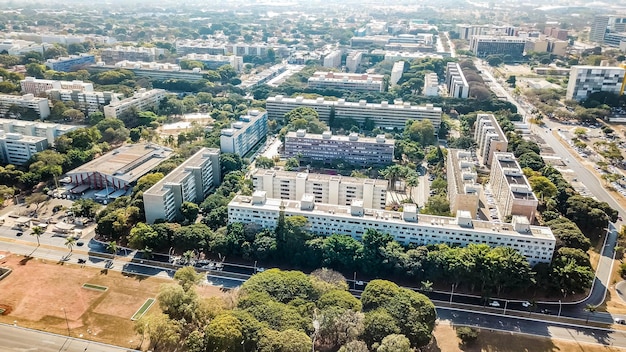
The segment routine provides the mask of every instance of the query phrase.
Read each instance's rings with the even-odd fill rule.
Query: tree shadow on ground
[[[459,345],[459,349],[464,352],[548,352],[557,352],[562,350],[548,338],[538,338],[504,332],[491,332],[488,330],[480,330],[478,339],[472,343],[465,345]]]
[[[19,265],[25,265],[31,260],[35,258],[30,256],[29,256],[25,256],[24,258],[19,261]]]

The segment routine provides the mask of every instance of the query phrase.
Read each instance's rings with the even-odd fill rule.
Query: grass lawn
[[[139,309],[131,318],[132,321],[140,319],[153,304],[154,304],[155,300],[154,298],[150,298],[146,300],[146,301]]]
[[[81,286],[86,289],[90,289],[92,290],[104,292],[108,290],[108,287],[97,285],[86,283]]]

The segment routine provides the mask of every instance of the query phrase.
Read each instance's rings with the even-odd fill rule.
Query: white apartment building
[[[379,103],[368,103],[364,100],[357,102],[347,102],[343,99],[335,100],[326,100],[322,97],[314,99],[306,99],[301,96],[290,98],[280,95],[268,97],[266,101],[266,107],[269,119],[283,119],[285,114],[299,107],[309,107],[317,111],[321,121],[328,122],[332,110],[334,109],[335,118],[353,119],[362,125],[367,120],[372,121],[377,127],[390,130],[396,129],[403,130],[408,120],[430,120],[437,132],[441,123],[442,111],[441,107],[436,107],[431,104],[419,106],[397,100],[392,105],[385,101]]]
[[[356,72],[362,60],[363,54],[363,52],[359,51],[353,51],[347,56],[346,61],[346,68],[349,70],[347,71],[352,73]]]
[[[384,61],[389,61],[393,62],[398,61],[409,61],[426,58],[443,59],[443,55],[433,53],[415,52],[397,51],[393,51],[377,49],[372,51],[372,55],[384,55]]]
[[[177,62],[184,61],[197,61],[203,63],[207,69],[216,69],[220,67],[225,65],[229,65],[233,67],[238,72],[243,70],[244,66],[243,57],[241,56],[229,55],[221,55],[199,54],[191,53],[177,59]]]
[[[331,72],[323,72],[315,72],[308,80],[308,85],[310,88],[329,89],[338,89],[360,91],[376,91],[380,92],[384,91],[383,75],[367,74],[355,74]]]
[[[341,50],[334,50],[325,55],[323,62],[323,66],[326,67],[333,68],[337,68],[341,67],[341,64],[342,54]]]
[[[78,109],[84,112],[88,115],[100,111],[102,107],[109,104],[113,101],[117,101],[124,96],[120,93],[106,92],[84,91],[65,89],[52,89],[47,91],[48,97],[52,100],[67,102],[75,102]]]
[[[466,246],[470,244],[486,244],[492,247],[505,246],[513,248],[526,257],[531,265],[551,262],[556,242],[554,235],[548,227],[531,226],[527,218],[514,216],[511,223],[501,223],[497,224],[485,221],[473,220],[469,212],[459,210],[456,217],[444,217],[418,214],[416,205],[406,203],[402,212],[396,212],[365,208],[362,201],[355,200],[351,206],[335,205],[315,203],[313,195],[305,194],[300,201],[267,198],[266,193],[258,190],[251,197],[238,195],[228,205],[229,223],[254,223],[268,229],[275,229],[281,212],[286,216],[304,216],[307,220],[307,229],[316,235],[328,236],[334,234],[344,234],[360,240],[367,229],[371,228],[390,234],[397,241],[405,245],[414,245],[418,246],[443,243],[453,246]]]
[[[446,77],[446,84],[449,96],[455,98],[465,99],[469,97],[469,85],[459,64],[454,62],[450,62],[447,64]]]
[[[289,200],[297,200],[302,198],[304,194],[312,194],[316,203],[325,203],[337,205],[350,205],[355,198],[362,200],[366,208],[385,209],[387,196],[388,181],[384,180],[348,177],[339,175],[332,175],[298,172],[257,169],[252,175],[252,179],[255,191],[265,191],[268,197]]]
[[[267,136],[268,130],[267,112],[256,110],[249,110],[247,115],[240,116],[239,121],[232,123],[230,128],[221,130],[220,143],[220,148],[222,153],[235,153],[244,156],[255,146]]]
[[[332,135],[331,131],[326,131],[322,134],[318,134],[306,133],[306,130],[299,130],[296,132],[288,132],[285,138],[285,145],[284,154],[286,158],[299,157],[305,161],[314,161],[328,163],[335,161],[341,161],[356,165],[364,166],[387,165],[392,163],[394,156],[395,140],[391,139],[386,139],[384,135],[379,135],[375,138],[361,137],[356,133],[352,133],[348,136]]]
[[[42,119],[47,118],[50,114],[50,109],[48,99],[36,97],[32,94],[26,94],[22,96],[9,95],[5,94],[0,94],[0,117],[14,117],[14,112],[11,111],[12,107],[16,106],[33,110]]]
[[[202,148],[158,182],[143,193],[146,222],[152,224],[158,219],[173,221],[180,215],[180,208],[183,202],[199,203],[204,200],[211,190],[220,184],[220,175],[221,171],[219,159],[220,153],[218,149]]]
[[[566,94],[566,99],[570,99],[579,101],[587,98],[590,94],[598,92],[610,92],[618,95],[622,94],[622,88],[624,83],[625,69],[621,67],[595,66],[572,66],[571,69]]]
[[[42,79],[38,79],[34,77],[25,77],[25,79],[20,81],[21,90],[23,94],[32,94],[36,96],[45,96],[47,91],[53,89],[62,90],[60,89],[74,90],[82,92],[93,92],[93,84],[79,80],[69,81],[62,81]]]
[[[27,163],[35,154],[48,148],[48,141],[46,137],[31,136],[27,136],[17,133],[7,133],[4,131],[0,130],[0,162],[5,164],[22,165]]]
[[[32,41],[23,40],[15,39],[2,39],[0,42],[0,51],[6,51],[10,55],[14,55],[16,56],[23,55],[29,52],[37,52],[43,55],[45,50],[52,46],[51,44],[40,43],[36,43]]]
[[[493,155],[497,152],[507,152],[508,140],[493,114],[478,114],[475,124],[475,138],[477,145],[477,154],[485,166],[486,165],[492,165]]]
[[[395,62],[392,68],[389,83],[392,86],[397,84],[400,80],[401,79],[404,72],[405,62],[403,61],[398,61],[396,62]]]
[[[160,56],[165,54],[166,50],[161,48],[151,47],[114,46],[116,47],[101,49],[100,56],[100,60],[105,62],[108,64],[113,64],[123,60],[136,61],[142,61],[151,62],[157,60]]]
[[[122,68],[131,71],[138,77],[148,77],[152,79],[159,79],[163,80],[170,79],[179,79],[191,81],[197,81],[203,79],[206,71],[203,71],[199,68],[195,68],[191,70],[182,70],[179,65],[168,63],[129,61],[119,61],[113,65],[107,65],[101,61],[90,67],[90,71],[101,72],[108,71]]]
[[[450,203],[451,214],[455,214],[459,211],[466,211],[475,216],[478,212],[480,196],[482,192],[482,185],[477,183],[477,174],[476,170],[477,162],[470,151],[454,149],[449,149],[447,159],[447,169],[448,195]]]
[[[118,118],[128,112],[133,107],[137,108],[140,111],[156,108],[161,100],[165,97],[166,91],[162,89],[157,89],[147,90],[143,87],[131,97],[120,100],[112,100],[110,104],[104,107],[104,114],[106,118]]]
[[[524,216],[533,222],[538,204],[538,200],[534,194],[530,185],[515,157],[512,153],[502,153],[498,152],[494,154],[492,163],[489,184],[501,217],[512,215]]]
[[[423,94],[426,96],[438,96],[439,94],[439,86],[438,77],[436,73],[427,73],[424,78],[424,83]]]
[[[48,145],[54,145],[55,139],[64,134],[79,128],[80,126],[38,122],[27,121],[11,119],[0,119],[0,130],[3,130],[7,134],[19,134],[24,136],[41,137],[46,138]]]

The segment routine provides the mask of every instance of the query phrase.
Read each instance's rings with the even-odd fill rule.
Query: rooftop
[[[306,130],[299,130],[295,132],[289,132],[286,134],[286,138],[305,138],[319,140],[327,140],[347,142],[358,142],[365,143],[378,144],[395,145],[395,140],[386,138],[384,135],[380,135],[374,138],[368,137],[360,137],[357,133],[352,133],[348,136],[342,135],[332,135],[331,131],[326,131],[321,134],[306,133]]]
[[[371,109],[379,109],[394,110],[405,109],[423,111],[432,111],[440,113],[442,111],[441,107],[436,107],[432,104],[428,104],[421,106],[413,105],[409,102],[404,102],[401,100],[395,100],[393,104],[383,100],[381,103],[369,103],[365,100],[361,100],[358,102],[348,102],[344,99],[332,100],[326,100],[322,97],[314,99],[309,99],[299,96],[293,98],[276,95],[276,96],[267,98],[266,102],[280,102],[300,104],[337,106],[360,107]]]
[[[373,81],[382,83],[384,75],[370,74],[364,74],[329,72],[318,71],[314,73],[312,77],[308,80],[334,80],[355,81],[366,82],[370,80]]]
[[[379,179],[359,178],[337,175],[333,175],[314,173],[302,172],[275,170],[257,169],[252,176],[264,176],[271,175],[280,178],[290,178],[288,179],[304,178],[308,180],[314,181],[318,180],[322,182],[327,182],[333,180],[337,180],[343,183],[366,184],[372,184],[376,186],[382,186],[386,187],[388,185],[388,181]]]

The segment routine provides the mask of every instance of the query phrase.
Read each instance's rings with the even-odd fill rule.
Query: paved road
[[[4,352],[22,352],[26,351],[49,352],[124,352],[135,351],[135,350],[79,339],[23,328],[4,324],[0,324],[0,350]]]

